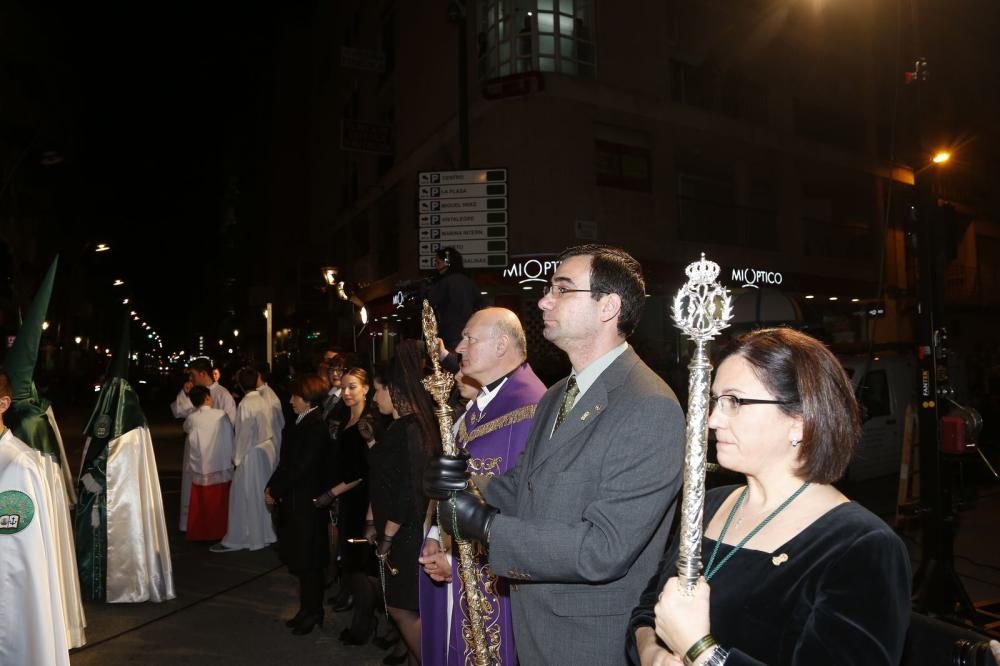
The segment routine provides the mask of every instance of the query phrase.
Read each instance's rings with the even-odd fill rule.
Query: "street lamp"
[[[115,279],[113,283],[113,286],[122,286],[125,284],[123,280],[119,279]]]
[[[327,286],[333,286],[336,284],[339,271],[338,267],[330,266],[321,267],[323,278]]]
[[[936,164],[942,164],[948,162],[951,156],[950,152],[946,151],[940,151],[934,155],[931,161]]]
[[[110,245],[103,243],[98,243],[95,248],[95,252],[106,252],[111,250]]]

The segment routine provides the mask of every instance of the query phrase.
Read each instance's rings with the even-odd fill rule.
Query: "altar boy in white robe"
[[[185,465],[192,475],[191,495],[187,520],[187,539],[191,541],[221,540],[227,531],[229,494],[233,472],[233,429],[224,412],[213,408],[212,397],[207,387],[195,386],[188,395],[196,408],[185,420],[184,429],[187,434],[187,445],[188,457]]]
[[[247,366],[238,373],[238,383],[244,392],[244,396],[238,407],[236,428],[235,451],[233,461],[236,467],[230,494],[227,533],[220,543],[209,548],[213,552],[230,552],[244,549],[257,550],[277,541],[271,518],[263,499],[264,489],[276,466],[277,456],[273,434],[271,405],[258,389],[259,375],[256,369]]]
[[[188,370],[188,380],[178,393],[175,400],[171,405],[171,411],[175,418],[184,419],[197,409],[190,399],[190,392],[193,387],[200,386],[208,388],[215,407],[225,412],[232,426],[236,423],[236,404],[228,390],[216,382],[213,375],[213,365],[209,359],[203,357],[192,360]],[[181,491],[181,503],[179,519],[179,531],[186,531],[188,520],[188,506],[190,498],[192,478],[190,469],[185,462],[182,466]],[[182,459],[187,462],[190,453],[186,444]]]
[[[12,394],[8,376],[0,371],[0,577],[3,587],[0,597],[0,617],[8,620],[0,633],[0,664],[51,664],[57,666],[69,666],[65,618],[62,608],[62,591],[56,553],[56,537],[51,519],[49,488],[36,462],[36,453],[3,425],[3,414],[10,407]]]

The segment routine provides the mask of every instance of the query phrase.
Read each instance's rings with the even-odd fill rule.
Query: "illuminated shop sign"
[[[783,277],[780,272],[761,270],[747,267],[745,268],[733,268],[731,274],[731,279],[733,282],[740,283],[743,288],[759,288],[760,284],[767,285],[781,285],[783,281]]]
[[[502,276],[506,278],[513,278],[517,279],[519,284],[523,284],[533,282],[539,282],[544,283],[548,282],[548,278],[558,266],[560,262],[554,259],[536,258],[531,258],[512,263],[503,271]]]

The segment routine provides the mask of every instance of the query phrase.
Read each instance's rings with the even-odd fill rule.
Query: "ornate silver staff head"
[[[673,302],[672,317],[675,324],[688,338],[695,342],[695,349],[689,367],[689,394],[686,429],[684,486],[681,510],[680,538],[677,565],[678,575],[687,591],[693,591],[701,570],[700,552],[702,537],[702,520],[704,505],[709,406],[709,391],[712,368],[706,352],[707,343],[727,327],[732,316],[731,297],[727,289],[717,281],[720,271],[718,264],[706,259],[703,252],[700,261],[688,265],[686,269],[688,280],[677,293]]]
[[[721,271],[718,264],[706,259],[703,252],[699,261],[689,264],[685,270],[688,280],[676,294],[672,309],[672,317],[675,324],[687,337],[696,342],[710,340],[729,325],[729,321],[732,317],[732,301],[728,289],[716,281]]]

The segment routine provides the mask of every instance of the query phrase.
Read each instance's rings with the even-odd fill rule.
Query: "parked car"
[[[886,352],[871,355],[843,356],[840,359],[853,383],[863,412],[863,426],[861,443],[847,472],[846,478],[852,482],[883,476],[899,474],[907,405],[916,405],[916,361],[911,357],[893,352]]]

